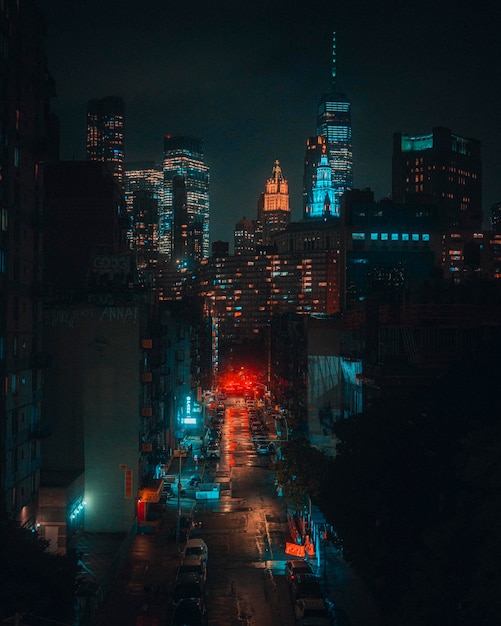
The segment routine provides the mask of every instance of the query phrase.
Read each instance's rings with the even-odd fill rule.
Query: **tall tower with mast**
[[[318,106],[317,123],[317,135],[325,137],[327,141],[327,150],[329,163],[332,171],[332,181],[334,189],[334,206],[330,208],[333,215],[339,215],[341,197],[346,191],[353,188],[353,164],[352,141],[351,103],[346,94],[338,90],[337,70],[336,33],[333,33],[332,46],[332,72],[330,89],[321,98]]]

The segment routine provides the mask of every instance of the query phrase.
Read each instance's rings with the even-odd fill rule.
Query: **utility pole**
[[[178,485],[177,494],[177,513],[176,536],[176,541],[179,548],[180,538],[180,522],[181,512],[180,501],[182,485],[181,480],[182,465],[181,444],[181,439],[179,439],[178,442],[179,467]]]

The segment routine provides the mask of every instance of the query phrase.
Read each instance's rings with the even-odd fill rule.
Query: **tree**
[[[385,624],[493,624],[501,623],[501,579],[496,566],[501,556],[499,489],[501,485],[501,423],[498,417],[496,375],[489,361],[471,359],[460,364],[426,394],[417,392],[402,400],[387,401],[358,416],[337,424],[336,433],[341,442],[323,487],[322,510],[340,538],[345,555],[379,600]]]
[[[74,606],[75,596],[76,559],[55,554],[48,551],[48,542],[43,540],[35,533],[8,519],[4,511],[0,516],[0,619],[5,619],[13,616],[17,613],[37,616],[63,622],[71,620]]]
[[[285,501],[297,511],[302,511],[305,506],[307,495],[315,502],[318,498],[328,462],[328,459],[325,454],[312,446],[305,437],[291,439],[282,445],[283,459],[276,461],[276,479],[282,486]]]

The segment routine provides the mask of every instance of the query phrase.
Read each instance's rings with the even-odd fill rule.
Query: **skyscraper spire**
[[[336,82],[336,33],[333,31],[332,46],[332,83],[330,91],[323,95],[318,106],[317,121],[317,135],[326,137],[329,161],[332,171],[332,180],[335,192],[334,200],[331,211],[331,215],[339,215],[341,198],[346,191],[353,188],[352,165],[353,167],[352,146],[351,103],[346,94],[338,90]]]
[[[272,172],[272,179],[277,183],[284,181],[284,178],[282,174],[281,168],[279,164],[279,160],[275,160],[275,163]]]
[[[332,86],[334,90],[336,86],[336,33],[334,30],[333,34],[332,43]]]

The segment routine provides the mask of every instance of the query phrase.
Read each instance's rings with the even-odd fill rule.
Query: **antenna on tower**
[[[332,81],[334,87],[336,83],[336,32],[333,32],[332,43]]]

